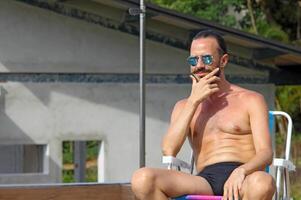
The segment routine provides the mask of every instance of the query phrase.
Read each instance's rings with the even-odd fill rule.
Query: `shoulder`
[[[266,110],[267,108],[266,102],[264,97],[261,93],[251,90],[235,86],[236,88],[233,93],[235,93],[234,94],[241,104],[245,106],[249,112],[252,112],[256,110],[262,110],[262,109]]]
[[[185,105],[187,101],[187,98],[183,99],[182,99],[176,102],[175,106],[174,104],[174,109],[182,109]]]
[[[182,99],[176,102],[173,108],[173,113],[178,113],[185,109],[186,103],[187,105],[188,99],[186,98],[184,99]]]
[[[183,100],[178,100],[180,101],[176,102],[172,111],[171,117],[171,121],[173,121],[176,117],[177,119],[177,117],[184,108],[185,105],[187,101],[187,99],[181,99]]]
[[[247,101],[250,103],[252,102],[265,101],[264,98],[264,97],[261,93],[251,90],[247,89],[237,86],[233,86],[233,94],[238,98],[242,100]]]

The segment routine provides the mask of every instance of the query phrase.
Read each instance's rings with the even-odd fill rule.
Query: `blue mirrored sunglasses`
[[[192,66],[196,66],[198,62],[199,58],[201,58],[202,63],[205,65],[211,65],[213,62],[213,56],[211,55],[203,55],[201,56],[191,56],[187,58],[188,63]]]

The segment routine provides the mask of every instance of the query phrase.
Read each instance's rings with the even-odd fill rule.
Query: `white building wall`
[[[68,17],[46,10],[34,7],[21,3],[13,1],[0,1],[0,26],[2,30],[0,33],[0,71],[19,72],[91,72],[95,73],[99,72],[108,73],[137,73],[139,69],[139,41],[136,36],[106,28]],[[185,58],[188,56],[188,52],[171,47],[148,41],[146,45],[148,60],[147,59],[148,72],[153,72],[178,73],[185,72],[183,66],[187,66]]]

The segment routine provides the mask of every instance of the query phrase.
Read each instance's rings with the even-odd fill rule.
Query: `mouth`
[[[199,70],[191,72],[196,76],[200,78],[202,78],[213,71],[214,70]],[[220,74],[220,69],[215,75],[215,76],[219,76]]]
[[[201,78],[207,75],[209,72],[199,71],[200,72],[196,72],[192,73],[199,77]]]

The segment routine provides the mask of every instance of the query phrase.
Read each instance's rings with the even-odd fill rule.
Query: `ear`
[[[226,66],[229,60],[229,55],[227,54],[225,54],[221,57],[220,62],[220,67],[223,68]]]

